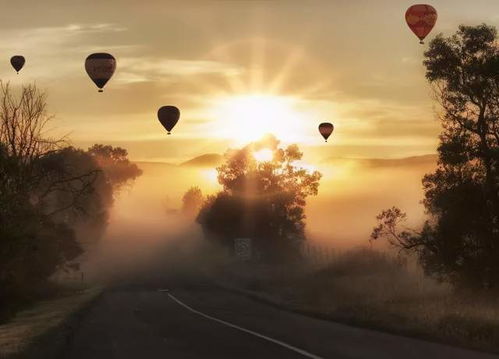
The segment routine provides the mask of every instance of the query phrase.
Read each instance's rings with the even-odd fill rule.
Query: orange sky
[[[424,69],[421,63],[424,49],[405,25],[404,12],[414,2],[402,0],[309,0],[252,0],[199,1],[65,0],[26,0],[21,4],[13,2],[2,4],[0,27],[0,53],[3,57],[0,78],[16,85],[34,80],[48,92],[50,109],[57,116],[53,126],[61,133],[69,133],[74,145],[85,147],[96,142],[124,146],[133,159],[179,162],[207,152],[223,153],[228,146],[238,145],[262,133],[280,131],[275,134],[286,142],[298,142],[314,160],[334,156],[359,157],[400,157],[434,152],[439,128],[430,88],[424,78]],[[439,32],[451,34],[460,23],[499,25],[499,0],[435,0],[430,2],[439,12],[439,20],[429,39]],[[117,72],[102,95],[98,93],[84,71],[84,60],[91,52],[110,52],[118,59]],[[177,105],[183,113],[173,136],[167,136],[156,119],[157,108],[168,104]],[[324,145],[317,132],[317,124],[329,120],[337,126],[331,142]],[[7,60],[14,54],[23,54],[28,62],[18,77]]]

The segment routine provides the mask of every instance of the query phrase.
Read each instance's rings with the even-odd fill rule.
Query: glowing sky
[[[372,157],[400,157],[434,152],[439,128],[430,89],[424,78],[424,69],[421,63],[424,48],[406,26],[403,13],[414,1],[396,0],[250,0],[200,1],[134,0],[26,0],[22,3],[2,1],[0,28],[0,78],[15,84],[34,81],[47,91],[50,109],[57,117],[52,126],[61,133],[69,133],[74,145],[85,147],[96,142],[125,146],[133,159],[177,162],[208,152],[220,153],[262,132],[282,130],[277,135],[287,142],[298,142],[318,159],[331,156]],[[499,25],[499,0],[434,0],[430,2],[439,12],[438,22],[429,39],[439,32],[451,35],[460,23]],[[84,58],[91,52],[110,52],[118,59],[117,72],[103,93],[99,95],[83,69]],[[177,105],[183,113],[172,136],[167,137],[156,119],[157,108],[168,104]],[[329,120],[337,126],[332,141],[325,146],[317,133],[317,124]],[[20,76],[16,76],[8,61],[13,54],[23,54],[28,61]]]

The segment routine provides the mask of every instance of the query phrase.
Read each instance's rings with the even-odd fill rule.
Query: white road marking
[[[255,336],[271,342],[293,351],[302,355],[309,358],[316,359],[323,359],[322,357],[315,355],[304,350],[293,346],[279,340],[275,339],[269,337],[251,330],[244,328],[223,320],[217,318],[203,313],[195,309],[184,303],[168,292],[168,296],[177,303],[185,308],[190,311],[205,318],[222,324],[232,328]]]

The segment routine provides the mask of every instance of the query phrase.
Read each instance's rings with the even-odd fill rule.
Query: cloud
[[[127,28],[116,24],[108,23],[100,23],[96,24],[71,24],[63,27],[69,31],[82,33],[99,32],[118,32],[127,31]]]
[[[44,27],[17,29],[3,30],[3,35],[10,41],[0,43],[0,49],[4,50],[21,49],[25,51],[46,53],[62,46],[76,47],[90,35],[97,33],[107,33],[122,32],[127,30],[126,28],[115,24],[107,23],[99,23],[95,24],[69,24],[64,26]]]
[[[120,59],[120,74],[118,80],[125,83],[144,82],[154,81],[166,77],[190,76],[197,75],[220,75],[226,77],[237,76],[243,72],[242,68],[232,64],[217,61],[199,60],[190,60],[172,59],[145,57],[129,57]]]
[[[119,44],[105,44],[108,40],[108,34],[115,38],[115,33],[121,33],[128,30],[124,27],[110,23],[94,23],[88,24],[74,23],[62,26],[9,29],[4,30],[3,35],[10,41],[0,42],[0,52],[9,55],[20,54],[26,57],[26,68],[30,67],[29,75],[36,79],[68,78],[79,74],[84,60],[88,54],[104,48],[108,51],[118,51],[122,53],[127,53],[137,47],[135,45]],[[0,73],[2,78],[12,74],[11,68],[5,68],[5,72]]]
[[[104,51],[112,53],[118,59],[118,70],[115,76],[116,83],[126,84],[151,82],[168,78],[198,75],[214,75],[228,78],[242,73],[242,68],[232,64],[214,60],[172,59],[161,57],[154,57],[146,53],[150,51],[142,44],[129,43],[130,39],[126,34],[128,28],[114,23],[71,23],[63,26],[55,26],[12,29],[4,29],[3,34],[9,41],[0,43],[0,52],[13,55],[20,54],[26,57],[30,76],[36,79],[73,79],[81,76],[84,59],[92,52]],[[5,78],[13,74],[10,68],[6,67],[4,72],[0,72],[0,77]]]

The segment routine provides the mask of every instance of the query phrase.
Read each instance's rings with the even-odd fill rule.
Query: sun
[[[299,101],[292,97],[281,96],[266,94],[245,94],[243,95],[234,95],[220,98],[213,101],[213,106],[211,110],[212,115],[218,123],[219,132],[219,136],[232,139],[238,144],[245,144],[259,139],[265,135],[271,133],[283,141],[296,141],[299,137],[301,130],[306,123],[310,119],[305,112],[300,111],[299,106]]]
[[[253,157],[259,162],[267,162],[272,160],[273,158],[273,152],[271,149],[267,149],[265,148],[263,149],[262,149],[253,153]]]

